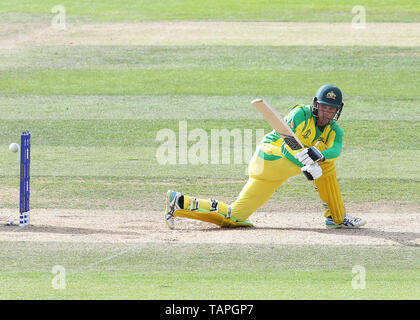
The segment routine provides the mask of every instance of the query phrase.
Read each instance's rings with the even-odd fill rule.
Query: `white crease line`
[[[128,252],[130,250],[124,250],[116,254],[109,256],[105,258],[92,263],[86,266],[82,267],[80,269],[87,268],[94,266],[103,262],[111,260],[119,256]]]

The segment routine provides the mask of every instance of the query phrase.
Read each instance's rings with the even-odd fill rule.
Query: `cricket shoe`
[[[179,192],[173,191],[172,190],[168,190],[166,200],[165,220],[167,225],[169,229],[174,229],[175,227],[174,222],[175,218],[174,213],[177,210],[183,209],[179,206],[178,202],[179,198],[183,195]]]
[[[341,224],[336,224],[333,220],[331,216],[327,217],[325,221],[326,227],[327,228],[358,228],[365,225],[367,221],[365,219],[361,218],[353,217],[345,213],[344,220]]]

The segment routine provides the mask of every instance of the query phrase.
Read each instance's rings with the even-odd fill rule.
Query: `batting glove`
[[[322,168],[317,164],[319,163],[315,163],[315,164],[307,166],[302,167],[301,170],[308,180],[312,180],[317,179],[322,176]]]
[[[324,157],[322,153],[315,147],[310,147],[312,148],[307,148],[300,152],[295,155],[296,160],[297,159],[305,166],[311,165],[319,161],[323,160]]]

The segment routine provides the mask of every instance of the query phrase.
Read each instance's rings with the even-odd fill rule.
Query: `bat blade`
[[[264,118],[272,127],[283,139],[288,146],[293,150],[298,150],[304,147],[304,146],[299,140],[293,131],[289,126],[283,119],[278,112],[262,99],[254,99],[251,103],[262,115]]]

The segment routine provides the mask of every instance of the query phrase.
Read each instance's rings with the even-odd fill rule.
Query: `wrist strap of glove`
[[[312,175],[307,171],[306,170],[302,170],[303,173],[307,179],[311,181],[314,180]]]

